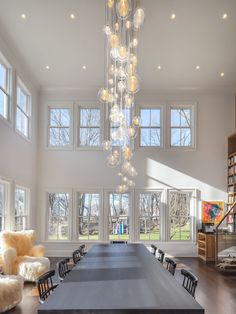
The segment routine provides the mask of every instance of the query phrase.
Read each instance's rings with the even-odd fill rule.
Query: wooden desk
[[[203,314],[204,310],[157,260],[142,244],[129,244],[101,245],[94,245],[84,258],[80,261],[66,278],[57,288],[44,304],[39,307],[38,314],[52,314],[57,313],[62,314],[72,313],[95,314],[109,314],[113,313],[126,314],[140,313],[144,314],[148,313],[169,314]]]

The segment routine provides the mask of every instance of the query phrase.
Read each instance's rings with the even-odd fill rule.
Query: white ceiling
[[[149,91],[176,89],[186,90],[193,89],[225,89],[235,91],[236,84],[236,0],[141,0],[146,12],[146,20],[140,34],[139,69],[142,90]],[[19,56],[41,89],[60,88],[96,89],[103,85],[104,37],[102,30],[104,23],[104,0],[0,0],[0,33]],[[76,15],[75,21],[69,18],[70,12]],[[26,13],[27,20],[21,20],[21,13]],[[224,20],[220,17],[226,12],[229,19]],[[172,13],[176,14],[176,20],[169,19]],[[200,64],[200,69],[196,71],[195,66]],[[82,68],[83,64],[87,66],[86,72]],[[50,70],[45,69],[46,64],[50,66]],[[156,69],[160,63],[162,70]],[[224,77],[219,76],[221,72],[225,73]]]

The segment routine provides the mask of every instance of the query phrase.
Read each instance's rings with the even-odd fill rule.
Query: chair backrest
[[[192,273],[191,272],[184,269],[181,269],[181,273],[184,277],[182,286],[194,297],[195,297],[195,293],[198,282],[198,278]]]
[[[75,264],[79,263],[77,262],[81,260],[81,249],[80,248],[76,250],[72,253],[72,256],[74,264]]]
[[[80,245],[79,249],[81,254],[81,257],[85,255],[85,244],[81,244],[83,245]]]
[[[158,249],[158,258],[157,258],[159,262],[163,264],[165,254],[162,250]]]
[[[169,272],[174,276],[175,275],[175,271],[177,264],[173,259],[166,257],[165,259],[166,263],[166,267]]]
[[[109,244],[126,244],[129,242],[125,241],[119,240],[114,240],[109,242],[111,243]]]
[[[62,281],[70,271],[69,266],[68,268],[69,258],[67,258],[62,260],[57,263],[57,267],[58,271],[59,279]]]
[[[151,252],[155,257],[156,255],[157,247],[156,246],[152,244],[151,247]]]
[[[44,303],[44,302],[56,287],[57,286],[53,284],[52,278],[55,274],[55,270],[52,270],[45,273],[38,278],[36,282],[37,288],[38,288],[39,298],[40,303]]]

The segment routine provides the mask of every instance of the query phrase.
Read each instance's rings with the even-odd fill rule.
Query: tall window
[[[192,147],[193,145],[193,117],[192,119],[193,112],[192,107],[171,107],[170,111],[171,117],[171,147]]]
[[[22,84],[18,82],[17,89],[17,96],[16,117],[16,128],[18,132],[27,138],[29,138],[30,129],[31,109],[31,98],[27,90],[23,86]]]
[[[18,187],[18,185],[15,189],[15,230],[18,231],[24,230],[27,229],[28,216],[29,202],[29,190],[22,187]]]
[[[48,142],[49,146],[54,147],[66,147],[70,146],[71,142],[71,109],[67,108],[49,108],[49,129]]]
[[[0,181],[0,232],[5,229],[6,225],[6,219],[8,207],[8,192],[9,194],[8,188],[8,184],[3,181]]]
[[[78,145],[82,147],[95,147],[100,146],[101,141],[100,134],[100,119],[101,121],[100,113],[100,109],[98,108],[79,108],[79,131],[78,129],[79,134],[79,138]]]
[[[159,191],[155,191],[157,192],[149,192],[141,193],[140,196],[140,240],[160,240],[160,221],[161,199],[161,194],[163,194]]]
[[[79,240],[98,240],[99,238],[99,222],[100,200],[100,195],[96,193],[80,193],[79,196],[78,220],[78,236]]]
[[[9,106],[10,90],[9,86],[10,84],[9,75],[10,71],[9,70],[1,60],[0,61],[0,116],[1,116],[6,119],[9,119]]]
[[[109,240],[128,240],[129,236],[129,194],[128,194],[109,193]]]
[[[109,133],[112,145],[113,146],[119,146],[123,144],[123,143],[120,142],[119,137],[120,135],[119,128],[116,123],[110,122],[110,126]],[[124,121],[129,127],[131,124],[131,113],[130,109],[124,109],[122,110],[124,117]]]
[[[186,191],[169,191],[169,199],[168,203],[169,209],[170,231],[170,240],[191,240],[191,222],[190,209],[192,194],[192,192]]]
[[[140,127],[140,146],[143,147],[152,146],[156,147],[161,146],[161,109],[159,108],[141,108],[140,111],[140,116],[141,120]]]
[[[69,194],[67,193],[49,193],[48,196],[48,204],[49,208],[48,221],[48,239],[51,240],[68,240],[69,236],[69,227],[68,223],[69,209]]]

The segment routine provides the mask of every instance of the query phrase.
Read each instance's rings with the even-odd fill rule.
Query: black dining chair
[[[69,258],[67,258],[62,260],[57,263],[57,268],[60,281],[63,281],[64,279],[71,270],[68,265],[70,261]]]
[[[109,242],[111,243],[109,244],[126,244],[129,242],[127,241],[117,240],[113,240]]]
[[[72,253],[72,256],[74,264],[77,264],[81,259],[81,249],[80,248],[76,250]]]
[[[81,244],[83,245],[80,245],[79,249],[81,254],[81,258],[82,257],[88,253],[85,251],[85,244]]]
[[[36,281],[36,285],[38,290],[39,296],[39,301],[41,304],[44,303],[47,298],[51,295],[53,291],[57,286],[57,284],[54,284],[52,279],[55,274],[55,270],[50,270],[52,271],[49,271],[40,276]]]
[[[192,273],[191,272],[184,269],[181,269],[181,273],[184,277],[182,286],[189,292],[190,296],[191,294],[195,299],[195,293],[198,282],[198,278]]]
[[[159,262],[163,264],[165,254],[162,250],[158,249],[157,253],[158,251],[158,255],[157,258]]]
[[[166,264],[166,268],[174,277],[175,273],[175,272],[177,264],[173,259],[166,257],[165,260]]]
[[[151,252],[155,257],[156,255],[157,247],[156,246],[152,244],[151,247]]]

